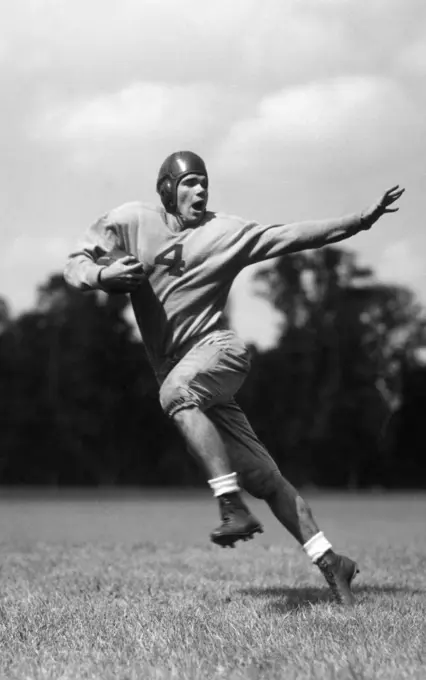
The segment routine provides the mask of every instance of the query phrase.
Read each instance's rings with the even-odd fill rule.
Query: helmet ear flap
[[[166,211],[173,212],[176,207],[176,202],[174,194],[174,182],[168,177],[164,179],[159,188],[159,194]]]

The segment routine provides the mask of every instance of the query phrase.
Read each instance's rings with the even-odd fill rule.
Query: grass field
[[[250,501],[250,505],[264,522],[266,534],[233,550],[222,550],[208,543],[208,533],[218,520],[216,506],[208,493],[141,492],[130,496],[110,495],[21,496],[2,491],[0,497],[1,596],[0,601],[0,678],[89,679],[234,680],[353,679],[426,680],[426,495],[308,496],[317,517],[335,548],[358,558],[362,570],[355,587],[358,603],[351,612],[332,605],[320,575],[260,501]]]

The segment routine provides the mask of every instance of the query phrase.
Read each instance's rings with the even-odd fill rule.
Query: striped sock
[[[218,477],[208,480],[208,482],[212,490],[215,498],[221,495],[229,493],[239,492],[240,488],[237,482],[237,473],[234,472],[229,474]]]
[[[316,563],[324,554],[326,552],[332,548],[331,544],[329,542],[325,537],[322,531],[319,532],[303,545],[304,550],[313,563]]]

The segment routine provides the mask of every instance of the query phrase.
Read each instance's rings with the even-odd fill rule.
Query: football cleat
[[[359,572],[356,562],[345,556],[336,554],[332,550],[328,550],[316,563],[330,587],[334,600],[339,604],[350,606],[354,605],[355,599],[351,589],[352,581]]]
[[[254,517],[237,492],[220,495],[218,498],[222,522],[220,526],[211,533],[210,538],[214,543],[223,547],[235,547],[235,543],[239,540],[246,541],[253,538],[255,533],[263,533],[263,528],[259,521]]]

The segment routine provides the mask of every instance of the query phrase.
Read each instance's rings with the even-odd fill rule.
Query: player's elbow
[[[75,269],[73,261],[69,261],[65,266],[63,273],[63,277],[66,283],[71,287],[79,291],[84,292],[90,289],[89,288],[78,275]]]

